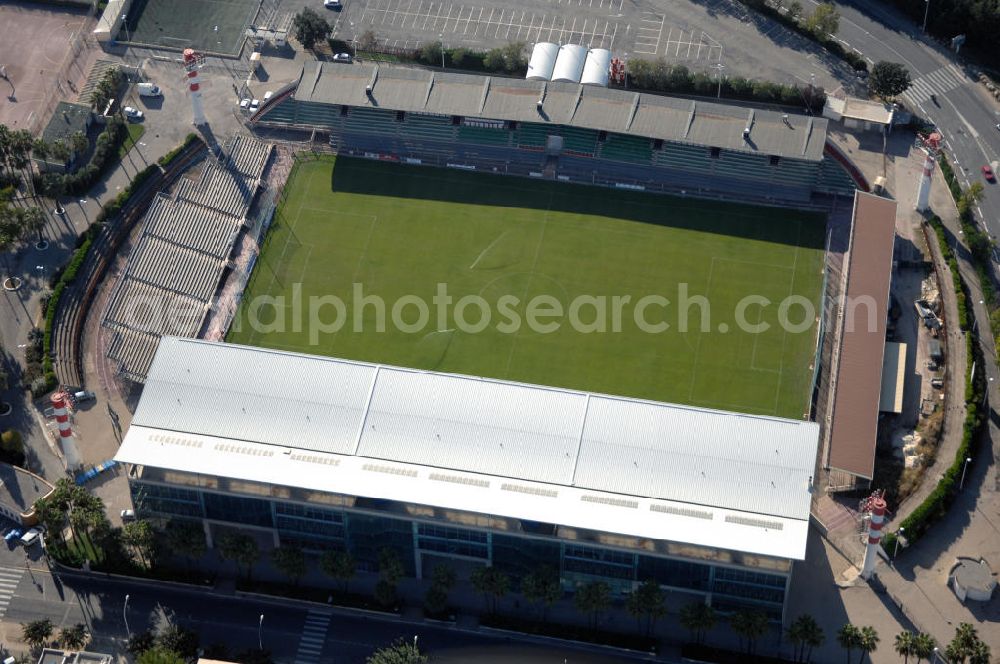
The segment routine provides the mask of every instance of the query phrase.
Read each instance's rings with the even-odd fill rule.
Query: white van
[[[151,83],[140,83],[136,86],[139,95],[143,97],[158,97],[162,95],[162,91],[155,85]]]
[[[39,541],[41,531],[37,528],[31,528],[21,536],[19,541],[24,547],[28,547]]]

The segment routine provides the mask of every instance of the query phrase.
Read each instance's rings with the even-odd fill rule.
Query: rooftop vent
[[[491,485],[489,481],[459,476],[455,476],[436,473],[432,473],[428,476],[432,480],[479,487],[482,488],[487,488]]]
[[[558,497],[558,492],[554,490],[540,488],[506,483],[501,485],[501,490],[554,498]]]
[[[711,512],[665,505],[651,504],[650,511],[663,513],[681,516],[697,518],[709,520],[713,519],[713,513]]]
[[[783,523],[775,521],[769,521],[760,519],[730,515],[725,517],[725,522],[767,529],[779,530],[783,530]]]
[[[636,501],[603,496],[587,495],[581,496],[581,501],[593,503],[597,503],[634,509],[638,509],[638,502]]]

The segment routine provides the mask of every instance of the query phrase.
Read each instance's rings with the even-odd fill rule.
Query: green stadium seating
[[[652,163],[652,150],[650,138],[609,133],[601,146],[599,156],[603,159],[636,163]]]
[[[493,145],[509,145],[511,138],[511,132],[504,128],[491,128],[461,125],[458,131],[458,140],[464,142]]]
[[[594,130],[571,127],[561,127],[560,133],[564,139],[563,150],[584,155],[593,156],[597,151],[597,144],[598,132]]]
[[[375,134],[392,135],[396,134],[400,123],[396,122],[396,113],[392,111],[386,111],[375,109],[352,107],[346,119],[343,130]]]
[[[528,123],[522,123],[516,131],[516,143],[518,147],[525,148],[545,148],[548,135],[554,132],[549,127]]]
[[[404,139],[418,140],[423,139],[430,139],[450,142],[455,140],[455,126],[452,125],[450,116],[423,115],[410,113],[406,115],[400,130]]]

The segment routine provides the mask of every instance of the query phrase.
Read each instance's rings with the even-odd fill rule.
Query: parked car
[[[995,183],[996,181],[996,177],[993,170],[990,165],[982,165],[982,172],[984,177],[988,182]]]
[[[324,7],[328,9],[341,10],[342,6],[341,0],[324,0]]]
[[[136,87],[139,95],[143,97],[157,97],[162,96],[162,91],[155,85],[151,83],[139,83]]]
[[[144,116],[143,112],[140,110],[130,106],[127,106],[122,109],[123,113],[128,120],[133,121],[137,121],[141,120]]]
[[[127,521],[135,519],[135,514],[134,510],[130,509],[121,510],[120,515],[123,521]]]
[[[944,384],[943,379],[939,378],[932,378],[931,383],[932,387],[936,389],[943,389]]]
[[[267,103],[270,100],[274,93],[273,91],[266,91],[263,97],[263,103]]]
[[[96,396],[94,392],[85,390],[74,392],[73,396],[73,400],[75,404],[84,403],[96,400]]]
[[[352,62],[352,56],[348,53],[338,53],[333,56],[333,61],[338,62],[348,63]]]
[[[24,532],[19,528],[15,527],[5,533],[4,540],[7,542],[15,541],[19,539]]]
[[[42,531],[38,528],[31,528],[19,538],[19,543],[27,548],[40,541]]]

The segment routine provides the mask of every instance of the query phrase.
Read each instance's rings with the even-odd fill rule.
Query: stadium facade
[[[455,73],[373,63],[338,64],[307,61],[298,80],[281,90],[250,119],[260,127],[313,129],[330,135],[330,144],[340,153],[403,161],[647,190],[733,198],[785,205],[816,203],[833,195],[853,195],[854,183],[834,158],[827,156],[827,119],[563,82],[537,81]]]
[[[669,590],[702,599],[722,611],[755,606],[782,620],[794,562],[804,559],[819,428],[815,423],[710,410],[480,378],[415,370],[166,336],[159,343],[138,408],[115,460],[125,465],[135,506],[142,517],[180,517],[202,521],[210,544],[219,527],[234,526],[255,531],[275,544],[294,543],[308,550],[349,549],[362,569],[374,570],[383,547],[394,550],[410,575],[424,577],[437,563],[446,562],[465,576],[477,565],[494,565],[516,580],[543,565],[557,570],[566,591],[591,580],[605,580],[619,594],[650,578]]]

